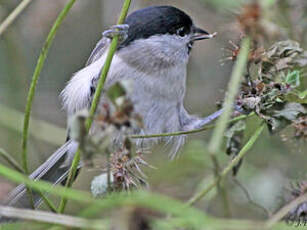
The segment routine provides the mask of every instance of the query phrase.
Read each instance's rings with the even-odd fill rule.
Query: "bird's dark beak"
[[[193,27],[193,34],[191,38],[191,41],[196,41],[200,40],[209,39],[215,37],[217,33],[215,32],[212,34],[211,34],[206,31],[202,29],[197,27]]]

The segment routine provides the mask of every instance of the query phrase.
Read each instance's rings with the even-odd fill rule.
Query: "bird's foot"
[[[111,26],[109,30],[104,31],[102,34],[102,36],[107,38],[112,39],[116,36],[120,37],[119,38],[119,42],[122,42],[127,39],[128,35],[129,24],[119,24],[119,25],[115,25]]]

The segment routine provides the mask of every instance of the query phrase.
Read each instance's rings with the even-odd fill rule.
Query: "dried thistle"
[[[252,111],[256,112],[259,117],[265,120],[268,125],[270,131],[276,132],[291,124],[296,124],[295,127],[302,131],[304,123],[300,117],[305,117],[307,113],[306,102],[307,97],[299,88],[305,89],[301,85],[303,74],[301,74],[307,59],[304,50],[300,47],[298,43],[291,41],[284,41],[273,44],[267,51],[262,54],[260,59],[250,59],[247,74],[247,82],[243,83],[240,92],[235,103],[243,110],[248,112]],[[297,135],[301,136],[302,132],[298,131]]]
[[[141,186],[147,185],[146,178],[147,178],[145,174],[141,169],[142,166],[150,166],[142,157],[142,153],[138,152],[136,156],[132,152],[133,150],[131,141],[127,138],[126,138],[122,147],[112,153],[111,156],[110,164],[112,177],[114,178],[113,190],[117,191],[128,190],[133,187],[139,188]]]
[[[290,223],[297,222],[300,224],[303,223],[307,224],[307,202],[303,202],[293,209],[283,218],[285,221]],[[288,203],[297,198],[307,193],[307,181],[303,181],[295,184],[291,184],[290,192],[291,193],[287,195],[290,197],[286,199],[287,204]]]
[[[234,61],[236,60],[241,48],[240,45],[230,40],[229,43],[231,47],[227,47],[222,50],[224,50],[226,51],[225,56],[226,56],[225,58],[221,60],[222,64],[226,61]],[[262,56],[264,53],[264,49],[261,47],[255,48],[251,47],[248,57],[248,63],[253,62],[257,63],[260,61],[261,61]]]
[[[237,16],[237,20],[240,28],[243,34],[247,35],[251,35],[253,37],[257,36],[259,34],[263,31],[260,21],[262,14],[260,5],[256,2],[252,2],[254,3],[244,5],[242,9],[240,14]]]
[[[86,143],[84,149],[86,153],[87,164],[93,167],[93,155],[97,153],[104,153],[107,159],[107,163],[103,163],[103,165],[97,166],[104,172],[101,176],[94,178],[92,185],[92,191],[95,196],[103,195],[107,191],[128,191],[133,188],[138,188],[142,186],[147,186],[146,176],[141,167],[152,167],[143,159],[143,155],[147,152],[142,149],[136,149],[135,143],[130,140],[128,136],[132,133],[138,132],[138,130],[142,128],[142,120],[138,114],[134,112],[134,108],[132,103],[126,96],[125,91],[120,84],[116,84],[110,90],[113,92],[108,92],[108,98],[104,98],[102,102],[101,102],[94,120],[94,128],[91,129],[91,135],[86,138]]]
[[[282,28],[274,23],[268,18],[267,18],[265,13],[263,13],[264,10],[260,4],[256,0],[248,4],[243,5],[240,12],[237,16],[237,23],[239,30],[240,34],[244,36],[248,36],[252,38],[256,49],[264,45],[264,41],[270,41],[271,39],[281,35]]]

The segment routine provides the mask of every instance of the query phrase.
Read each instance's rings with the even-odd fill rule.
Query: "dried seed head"
[[[306,201],[293,208],[284,218],[284,219],[286,222],[290,222],[307,223],[307,203]],[[295,184],[292,184],[290,190],[290,199],[286,201],[288,203],[297,198],[305,194],[307,194],[307,181],[303,181]]]
[[[254,34],[256,29],[259,27],[259,23],[261,15],[261,8],[259,4],[255,2],[255,3],[248,4],[244,5],[240,14],[240,15],[237,16],[237,19],[241,28],[241,29],[244,33],[245,34]]]

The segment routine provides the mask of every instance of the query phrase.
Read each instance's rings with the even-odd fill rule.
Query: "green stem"
[[[10,14],[0,25],[0,37],[4,32],[15,20],[23,11],[30,3],[33,0],[23,0]]]
[[[194,204],[201,199],[218,184],[219,180],[225,177],[232,169],[246,154],[250,149],[256,141],[262,132],[266,124],[262,124],[255,132],[248,141],[243,147],[236,157],[229,163],[225,169],[221,172],[219,177],[215,177],[213,181],[203,190],[193,196],[187,203],[188,205],[192,205]]]
[[[57,18],[50,31],[48,35],[39,57],[33,75],[28,95],[27,100],[25,111],[24,120],[22,140],[22,166],[26,174],[29,174],[28,166],[27,161],[27,145],[29,130],[29,124],[32,105],[35,93],[37,83],[48,53],[48,51],[54,39],[56,32],[76,0],[70,0],[63,9]],[[32,195],[30,189],[28,191],[32,205],[33,205]]]
[[[112,60],[117,48],[118,40],[118,36],[115,36],[112,40],[108,53],[107,57],[102,70],[100,76],[95,92],[91,106],[88,119],[86,121],[86,126],[87,132],[88,132],[93,122],[94,117],[96,109],[99,104],[99,102],[106,78],[111,65]],[[80,160],[80,156],[81,152],[79,148],[75,154],[70,171],[68,177],[66,184],[67,188],[71,186],[75,177]],[[122,8],[119,19],[118,18],[117,24],[123,24],[127,15],[129,7],[130,7],[131,0],[125,0],[125,1]],[[67,202],[67,198],[62,198],[58,209],[60,213],[63,213]]]
[[[249,49],[249,44],[250,42],[248,38],[244,38],[241,43],[241,48],[230,79],[227,92],[225,96],[223,107],[223,112],[220,117],[217,121],[216,126],[213,132],[208,148],[211,160],[212,160],[213,164],[214,175],[216,179],[217,183],[217,188],[222,198],[224,206],[226,211],[230,217],[230,212],[229,203],[227,197],[227,192],[225,186],[220,184],[221,180],[219,172],[220,172],[220,168],[218,159],[216,155],[220,150],[225,130],[226,130],[231,114],[232,114],[234,101],[240,86],[241,80],[244,72],[248,57]]]
[[[43,201],[46,205],[52,212],[57,213],[57,209],[56,207],[52,202],[52,201],[47,198],[41,191],[37,191],[38,193],[41,197]]]
[[[234,67],[228,87],[227,93],[225,96],[223,107],[224,110],[217,122],[210,141],[208,147],[210,154],[215,155],[220,149],[221,144],[223,139],[223,135],[226,128],[233,109],[233,103],[236,95],[239,89],[241,80],[244,72],[248,57],[250,41],[248,37],[242,40],[240,52]]]
[[[22,168],[16,160],[15,162],[15,159],[8,153],[3,149],[0,148],[0,156],[2,156],[13,168],[22,173],[24,172]]]
[[[147,135],[130,135],[129,138],[137,139],[142,138],[156,138],[170,136],[175,136],[191,134],[202,132],[211,129],[212,129],[217,125],[208,125],[202,128],[188,131],[183,131],[168,133],[153,134]],[[253,112],[248,115],[241,115],[232,119],[228,121],[228,124],[230,124],[238,121],[255,115],[255,113]]]
[[[122,206],[122,207],[133,206],[138,206],[145,207],[167,214],[167,213],[192,221],[199,221],[206,222],[207,216],[195,208],[187,206],[181,202],[166,196],[156,194],[143,190],[132,192],[128,195],[125,192],[121,193],[111,194],[103,199],[95,199],[89,192],[81,191],[57,185],[53,185],[45,181],[33,181],[26,176],[1,164],[0,165],[0,174],[6,178],[17,183],[21,183],[25,184],[33,190],[45,192],[90,205],[98,206],[100,212],[108,211],[115,207]],[[166,203],[169,205],[160,205]]]

